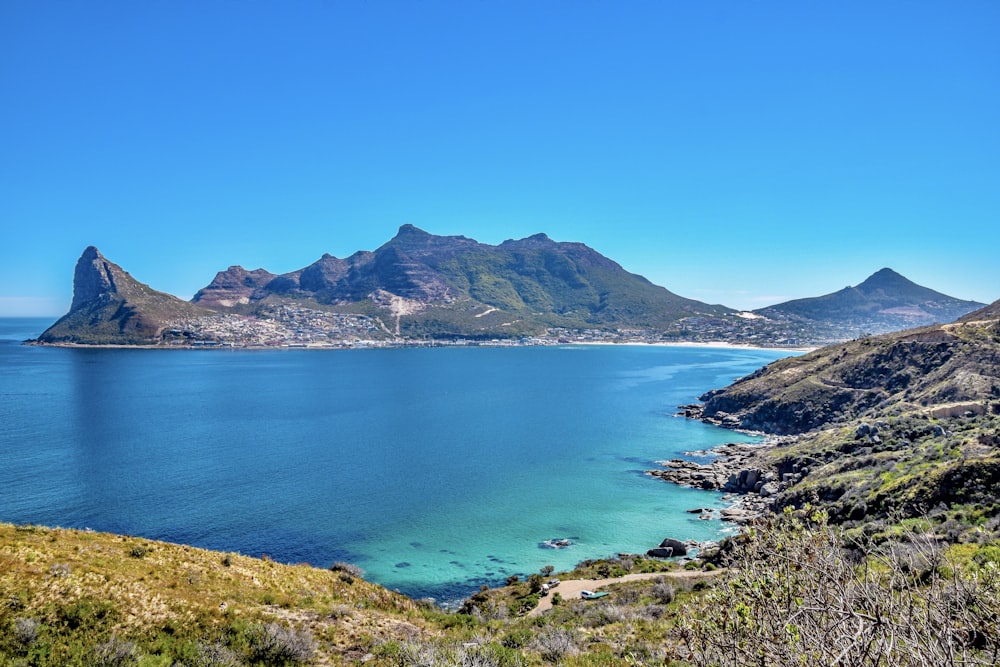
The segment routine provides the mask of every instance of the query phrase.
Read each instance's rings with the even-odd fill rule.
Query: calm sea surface
[[[0,521],[91,528],[323,566],[346,560],[361,566],[369,579],[414,596],[453,600],[514,574],[529,574],[547,563],[564,570],[582,559],[647,550],[665,537],[709,539],[725,527],[684,513],[690,507],[723,506],[717,494],[674,487],[643,474],[655,461],[747,437],[671,416],[677,407],[788,352],[659,347],[594,347],[283,351],[64,349],[21,346],[18,341],[40,334],[50,320],[0,320]],[[542,540],[569,537],[574,545],[558,551],[539,547]]]

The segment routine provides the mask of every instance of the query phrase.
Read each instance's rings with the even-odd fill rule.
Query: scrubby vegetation
[[[808,509],[748,530],[731,544],[728,575],[714,589],[692,603],[673,634],[684,643],[684,658],[697,665],[926,665],[995,665],[1000,658],[1000,579],[996,545],[954,545],[924,530],[906,531],[895,540],[879,542],[849,537],[827,523],[824,511]]]
[[[542,615],[526,615],[542,574],[479,592],[458,614],[403,598],[351,575],[351,583],[340,578],[350,568],[343,563],[331,571],[112,535],[34,527],[1,526],[0,657],[9,665],[74,665],[217,666],[322,664],[523,666],[553,664],[576,665],[918,665],[929,659],[941,665],[989,665],[1000,659],[1000,541],[956,544],[914,523],[890,539],[876,539],[829,523],[824,511],[810,508],[781,514],[728,541],[707,561],[692,561],[697,568],[717,567],[716,576],[685,578],[675,564],[639,557],[590,562],[564,578],[639,569],[665,568],[663,575],[611,585],[609,597],[593,601],[565,598]],[[147,549],[143,559],[130,556],[135,545]]]

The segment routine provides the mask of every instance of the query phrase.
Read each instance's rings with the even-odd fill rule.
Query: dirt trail
[[[552,594],[558,591],[563,599],[573,599],[578,598],[583,590],[595,591],[611,584],[662,577],[666,579],[698,579],[711,577],[720,574],[724,570],[716,570],[711,572],[699,571],[690,571],[647,573],[631,574],[613,578],[590,580],[564,580],[546,596],[541,598],[538,606],[529,612],[527,616],[537,616],[552,608]]]

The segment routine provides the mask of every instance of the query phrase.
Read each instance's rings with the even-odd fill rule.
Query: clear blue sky
[[[491,244],[544,231],[556,240],[580,241],[680,295],[746,309],[835,291],[888,265],[920,284],[960,297],[990,302],[1000,297],[1000,3],[993,0],[823,2],[512,0],[141,1],[3,1],[0,13],[0,315],[61,315],[69,307],[75,259],[91,243],[143,282],[186,299],[234,263],[279,273],[305,267],[327,252],[341,257],[383,244],[406,222],[436,234],[462,234]]]

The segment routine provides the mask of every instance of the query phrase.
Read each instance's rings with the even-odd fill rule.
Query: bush
[[[270,623],[263,626],[258,626],[251,636],[251,652],[253,660],[267,663],[298,662],[305,662],[312,658],[315,651],[315,643],[311,634],[306,630],[301,631],[274,623]]]
[[[549,662],[558,663],[566,656],[576,651],[575,639],[572,634],[567,630],[555,628],[550,628],[540,633],[533,643],[533,647],[543,659]]]
[[[664,581],[654,584],[651,590],[651,594],[658,603],[666,605],[672,602],[675,598],[676,592],[673,586],[669,583]]]
[[[13,635],[16,642],[25,648],[29,647],[37,641],[40,623],[36,618],[17,618],[14,624],[14,631]]]
[[[94,650],[94,667],[124,667],[137,664],[139,659],[138,651],[134,643],[121,640],[113,636],[109,641],[98,644]]]
[[[241,667],[243,662],[239,654],[223,644],[217,643],[213,643],[209,644],[199,643],[197,650],[197,655],[195,660],[194,667]]]

